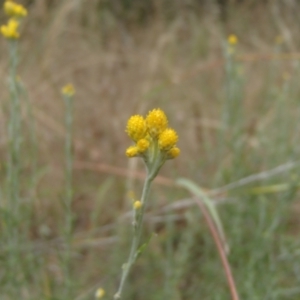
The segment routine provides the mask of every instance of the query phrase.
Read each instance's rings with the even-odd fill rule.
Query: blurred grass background
[[[218,207],[230,247],[229,259],[241,299],[300,299],[299,184],[299,132],[300,118],[299,53],[300,5],[296,0],[275,1],[215,1],[123,0],[107,1],[95,0],[35,1],[21,1],[30,12],[21,29],[19,76],[28,93],[22,104],[23,137],[21,159],[21,211],[18,229],[22,234],[22,241],[15,257],[16,263],[13,270],[7,260],[8,250],[2,238],[0,249],[0,281],[1,299],[29,299],[66,300],[65,282],[62,258],[65,247],[63,236],[64,216],[64,142],[65,136],[64,119],[65,111],[60,92],[62,86],[71,81],[76,89],[74,104],[74,171],[72,265],[73,299],[94,299],[95,290],[101,286],[106,290],[106,299],[111,299],[118,285],[121,265],[127,258],[131,236],[130,200],[127,194],[133,191],[137,198],[140,194],[144,169],[140,160],[128,160],[123,153],[130,142],[125,133],[126,122],[129,116],[159,107],[165,111],[171,124],[179,134],[181,154],[176,160],[166,163],[154,185],[145,226],[145,241],[154,232],[147,249],[138,260],[130,277],[125,299],[207,299],[222,300],[231,299],[216,248],[200,213],[187,193],[173,184],[177,177],[190,178],[208,191]],[[7,86],[8,58],[6,41],[2,38],[0,42],[0,98],[2,107],[0,119],[1,183],[5,182],[7,151],[7,115],[9,98]],[[239,40],[233,56],[228,56],[227,41],[228,34],[235,34]],[[5,190],[1,187],[1,217],[8,215]],[[5,223],[1,221],[0,230],[4,231]]]

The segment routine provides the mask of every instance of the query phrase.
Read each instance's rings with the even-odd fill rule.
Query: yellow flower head
[[[133,206],[135,210],[137,210],[141,208],[142,206],[142,205],[141,201],[138,200],[134,202]]]
[[[135,146],[129,146],[131,147],[127,148],[126,152],[126,156],[130,158],[137,156],[139,153],[139,149]]]
[[[126,153],[128,158],[139,156],[145,160],[147,167],[158,166],[162,166],[165,160],[174,158],[179,155],[180,151],[176,144],[178,140],[178,136],[175,130],[167,127],[168,125],[168,120],[164,112],[160,109],[152,109],[147,115],[145,119],[139,115],[132,116],[128,121],[126,131],[135,143],[134,145],[127,148]]]
[[[171,159],[176,158],[180,153],[180,149],[177,147],[175,146],[173,147],[169,150],[167,154],[168,154],[168,158]]]
[[[137,143],[137,147],[140,153],[144,153],[149,147],[150,144],[148,140],[146,139],[140,139]]]
[[[141,116],[139,115],[133,115],[128,121],[126,131],[129,136],[133,141],[137,142],[138,140],[142,139],[146,136],[147,130],[145,119]]]
[[[11,17],[18,18],[25,17],[27,14],[27,10],[21,5],[14,2],[10,0],[6,0],[4,4],[4,10],[7,15]]]
[[[105,294],[105,290],[102,288],[98,288],[95,294],[95,296],[97,299],[101,299]]]
[[[73,85],[72,84],[69,84],[65,85],[62,89],[62,91],[61,91],[64,96],[70,97],[74,96],[75,92],[75,89]]]
[[[9,18],[7,25],[2,25],[0,29],[1,30],[1,34],[6,38],[11,39],[17,39],[21,36],[20,35],[18,31],[19,26],[19,22],[16,20],[12,18],[10,20]]]
[[[151,111],[147,114],[146,121],[148,129],[150,135],[155,138],[167,128],[168,122],[167,118],[164,112],[160,109],[155,109]]]
[[[173,147],[174,147],[178,140],[178,136],[175,130],[174,130],[170,128],[166,129],[159,135],[158,142],[160,149],[164,151],[171,149]]]
[[[237,44],[238,43],[238,39],[236,35],[232,34],[231,33],[228,37],[227,42],[228,40],[228,44],[233,45],[233,46]]]

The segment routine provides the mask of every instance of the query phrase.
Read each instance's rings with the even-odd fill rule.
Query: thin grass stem
[[[226,276],[231,295],[232,300],[239,300],[239,298],[237,290],[233,276],[231,270],[229,263],[227,259],[226,252],[221,239],[214,223],[210,216],[210,215],[205,206],[200,200],[196,198],[195,200],[197,204],[202,212],[216,245]]]

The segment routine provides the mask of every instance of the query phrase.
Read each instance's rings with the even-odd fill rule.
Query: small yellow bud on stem
[[[133,206],[135,210],[137,210],[141,208],[142,206],[142,205],[141,201],[138,200],[134,202]]]
[[[102,288],[98,288],[95,294],[96,299],[100,299],[104,297],[103,296],[105,295],[105,290]]]
[[[62,91],[61,91],[64,96],[70,97],[74,96],[75,92],[75,89],[73,85],[72,84],[69,84],[65,85],[62,89]]]

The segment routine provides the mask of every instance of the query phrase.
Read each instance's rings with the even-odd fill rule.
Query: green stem
[[[17,84],[18,47],[18,42],[14,40],[9,40],[9,89],[10,95],[8,129],[8,154],[7,177],[8,205],[6,217],[5,221],[7,230],[5,232],[7,240],[8,256],[8,270],[7,275],[8,279],[13,285],[18,286],[19,284],[18,280],[15,274],[19,272],[19,260],[18,254],[20,241],[19,232],[19,224],[21,223],[20,214],[20,186],[19,182],[20,178],[20,154],[21,132],[21,119],[20,102]],[[11,290],[11,295],[13,295],[13,290]]]
[[[141,236],[142,230],[142,223],[146,205],[148,198],[151,185],[152,182],[155,176],[153,176],[153,172],[150,173],[148,172],[146,180],[144,184],[141,201],[142,205],[142,206],[140,210],[137,215],[133,225],[134,229],[134,234],[133,238],[130,252],[128,260],[123,266],[122,276],[121,279],[118,291],[117,292],[114,297],[114,299],[121,299],[123,290],[126,282],[126,280],[133,265],[135,261],[137,256],[137,252]]]
[[[66,108],[65,121],[66,130],[65,151],[66,166],[65,175],[65,179],[66,181],[65,186],[66,190],[65,199],[65,209],[66,213],[65,228],[66,249],[65,256],[65,262],[66,284],[66,289],[68,297],[72,296],[71,295],[72,284],[71,277],[71,270],[70,266],[71,260],[71,254],[72,232],[72,205],[73,191],[72,184],[73,178],[72,174],[73,164],[72,141],[73,112],[73,101],[72,96],[65,95],[64,98]]]
[[[18,90],[20,91],[20,95],[24,97],[24,101],[26,105],[26,110],[27,116],[26,116],[29,122],[30,146],[30,154],[31,162],[30,160],[31,168],[31,177],[30,184],[32,188],[29,190],[32,190],[32,196],[30,197],[34,198],[34,195],[37,182],[37,177],[38,171],[37,167],[38,159],[37,161],[38,155],[38,143],[37,138],[36,125],[33,110],[32,105],[30,102],[29,96],[26,88],[22,82],[18,82]]]
[[[8,125],[9,150],[8,171],[8,180],[10,200],[10,210],[13,216],[17,218],[19,206],[19,183],[20,161],[20,124],[21,120],[20,105],[20,101],[18,93],[16,73],[17,65],[18,61],[17,54],[17,42],[13,40],[9,42],[10,52],[9,82],[10,98],[10,117]]]

